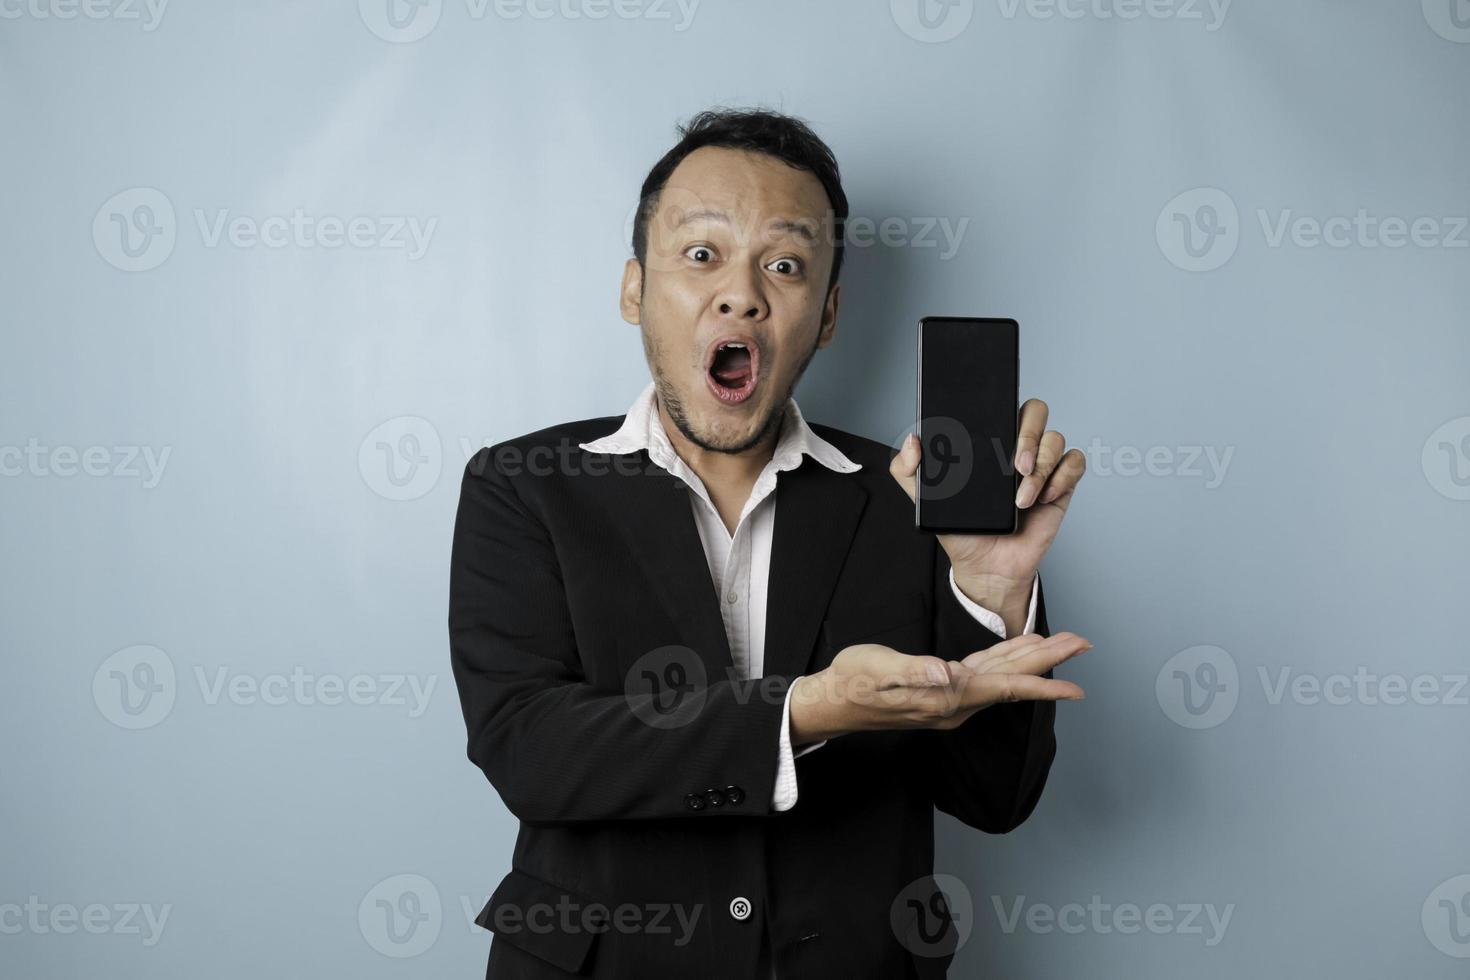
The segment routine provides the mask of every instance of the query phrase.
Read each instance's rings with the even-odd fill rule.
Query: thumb
[[[940,687],[949,685],[957,672],[958,665],[938,657],[927,656],[912,656],[908,658],[911,662],[904,681],[905,686],[916,687]]]
[[[890,462],[890,473],[910,498],[914,501],[916,493],[916,476],[922,453],[917,437],[914,433],[909,433],[905,438],[899,451]]]

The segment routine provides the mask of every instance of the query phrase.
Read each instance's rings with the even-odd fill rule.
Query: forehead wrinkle
[[[811,226],[815,223],[809,219],[796,219],[784,217],[776,217],[768,220],[760,226],[762,234],[768,235],[773,232],[792,236],[807,246],[815,246],[819,240],[819,233]],[[729,213],[715,208],[701,208],[683,213],[679,220],[669,227],[677,229],[699,221],[706,221],[731,226],[737,225]]]
[[[682,213],[682,218],[671,227],[678,228],[697,220],[712,221],[725,224],[731,224],[730,216],[726,212],[710,208],[704,208]]]

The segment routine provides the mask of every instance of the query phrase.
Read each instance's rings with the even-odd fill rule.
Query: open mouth
[[[759,380],[760,352],[753,338],[738,335],[719,338],[711,347],[706,358],[706,383],[714,396],[724,404],[736,405],[744,402],[754,393]]]

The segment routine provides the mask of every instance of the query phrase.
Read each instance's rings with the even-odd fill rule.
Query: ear
[[[620,297],[620,311],[625,322],[638,325],[641,321],[641,312],[643,281],[643,271],[641,263],[635,258],[630,258],[626,261],[623,273]]]
[[[840,283],[833,285],[829,293],[823,311],[817,348],[822,348],[828,345],[835,336],[840,295]]]

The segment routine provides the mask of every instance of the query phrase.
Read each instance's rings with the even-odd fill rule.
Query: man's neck
[[[690,441],[670,419],[661,399],[656,398],[657,409],[661,423],[675,452],[699,478],[712,498],[745,500],[756,480],[774,455],[784,424],[784,413],[770,433],[757,444],[739,453],[732,453],[708,450]]]

